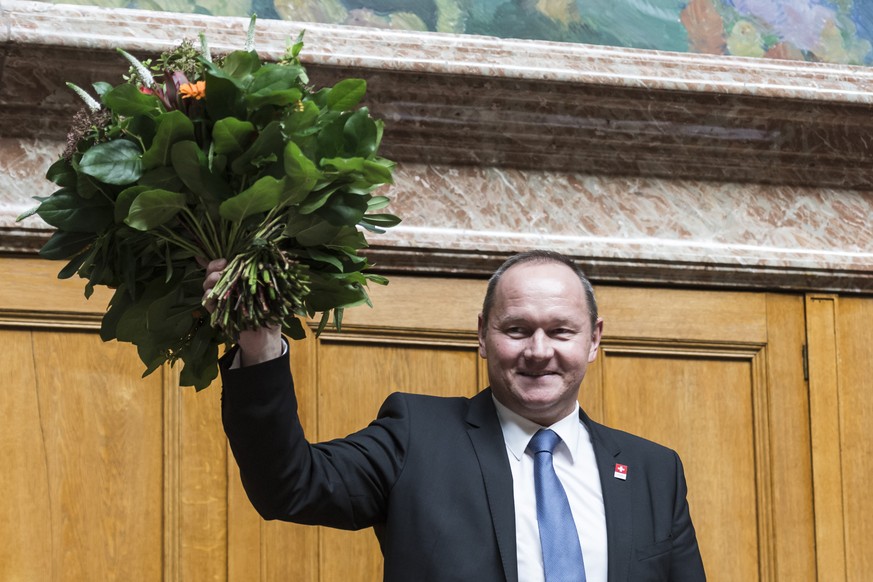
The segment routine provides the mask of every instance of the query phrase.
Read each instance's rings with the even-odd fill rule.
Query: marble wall
[[[597,281],[873,293],[873,154],[870,150],[873,69],[840,65],[694,55],[559,43],[271,21],[258,25],[257,48],[268,56],[278,56],[303,27],[307,31],[303,59],[316,83],[354,74],[369,79],[368,107],[386,122],[384,154],[399,163],[395,184],[386,192],[404,223],[372,239],[372,255],[383,270],[481,275],[512,251],[545,246],[576,256]],[[248,20],[0,0],[0,249],[7,252],[32,253],[51,231],[34,218],[19,224],[14,217],[32,205],[31,197],[53,191],[41,175],[62,149],[66,126],[77,105],[64,80],[83,84],[113,78],[126,69],[113,49],[118,46],[140,54],[155,53],[205,29],[215,50],[238,48],[243,42]]]

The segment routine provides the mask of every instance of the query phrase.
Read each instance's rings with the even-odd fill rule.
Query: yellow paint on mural
[[[818,42],[813,52],[821,61],[835,63],[862,64],[865,56],[871,49],[871,43],[864,39],[858,39],[847,47],[843,35],[834,21],[829,19],[825,24]]]
[[[343,23],[348,19],[348,11],[339,0],[320,0],[316,3],[305,0],[275,0],[274,4],[277,12],[282,19],[295,21],[310,22]]]
[[[763,45],[763,41],[759,32],[753,24],[745,20],[741,20],[736,23],[727,39],[727,47],[730,54],[738,56],[755,57],[762,57],[765,52]]]
[[[459,0],[436,0],[437,19],[436,22],[436,31],[448,33],[463,33],[465,29],[465,23],[466,9],[460,5]]]
[[[538,0],[536,6],[538,11],[551,19],[566,25],[580,20],[580,18],[576,2],[572,0]]]

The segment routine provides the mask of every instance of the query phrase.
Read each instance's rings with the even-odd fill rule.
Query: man
[[[579,386],[598,349],[603,327],[589,282],[571,261],[560,254],[536,250],[511,257],[490,280],[478,326],[480,356],[487,359],[490,387],[471,399],[394,394],[385,401],[375,422],[347,438],[309,445],[298,420],[287,356],[277,330],[246,331],[240,338],[239,357],[231,351],[222,363],[224,425],[249,498],[263,517],[352,529],[374,527],[384,556],[385,581],[503,581],[580,580],[588,582],[703,581],[705,576],[686,500],[686,486],[681,462],[672,450],[592,422],[577,405]],[[224,263],[213,263],[203,287],[213,286]]]

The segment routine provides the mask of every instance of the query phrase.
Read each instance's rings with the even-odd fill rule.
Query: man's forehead
[[[541,261],[539,262],[531,262],[514,265],[505,271],[495,287],[495,298],[514,294],[532,287],[546,289],[554,287],[563,287],[563,293],[572,294],[579,290],[584,296],[584,286],[576,273],[567,265],[553,261]]]

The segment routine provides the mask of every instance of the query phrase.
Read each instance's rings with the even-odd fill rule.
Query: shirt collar
[[[517,414],[498,401],[492,394],[492,398],[497,412],[507,447],[516,460],[520,460],[525,451],[530,440],[539,429],[549,428],[557,433],[566,447],[572,461],[575,455],[582,425],[579,415],[579,407],[578,402],[572,412],[554,424],[548,427],[544,427]]]

